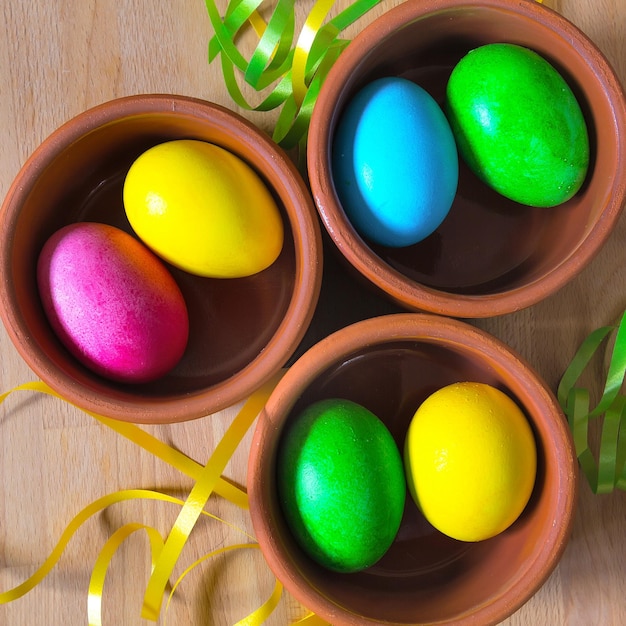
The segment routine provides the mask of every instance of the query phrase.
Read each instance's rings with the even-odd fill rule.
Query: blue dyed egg
[[[442,110],[430,94],[412,81],[396,77],[386,77],[368,84],[350,101],[338,123],[333,145],[332,164],[334,184],[345,213],[358,233],[367,240],[389,247],[402,247],[412,245],[424,239],[434,232],[447,216],[455,196],[458,182],[458,154],[452,131]]]

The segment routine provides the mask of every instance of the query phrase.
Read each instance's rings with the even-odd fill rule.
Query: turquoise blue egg
[[[334,184],[345,213],[357,232],[366,240],[389,247],[403,247],[412,245],[431,235],[446,218],[455,196],[458,183],[458,153],[450,126],[441,108],[429,93],[413,82],[400,77],[386,77],[368,84],[349,102],[339,121],[333,143],[332,166]]]

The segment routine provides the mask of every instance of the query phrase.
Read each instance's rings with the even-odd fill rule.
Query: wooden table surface
[[[115,97],[144,92],[178,93],[211,100],[237,110],[226,93],[218,64],[209,65],[206,58],[207,41],[212,33],[203,0],[54,0],[50,1],[4,0],[1,5],[0,68],[0,195],[4,197],[12,180],[31,151],[58,126],[84,109]],[[69,521],[86,505],[109,492],[130,488],[155,488],[185,497],[193,482],[72,406],[58,400],[26,393],[11,395],[0,409],[0,593],[18,585],[32,574],[52,550]],[[610,626],[626,624],[626,493],[595,496],[583,480],[572,538],[557,569],[538,593],[505,624]],[[577,279],[548,300],[521,312],[475,323],[514,347],[536,367],[553,389],[578,345],[591,330],[616,320],[626,306],[626,214],[600,254]],[[0,606],[0,624],[10,626],[70,626],[87,624],[87,593],[90,574],[99,551],[116,528],[133,521],[148,524],[166,536],[179,510],[172,504],[131,502],[112,506],[80,528],[49,577],[21,599]],[[275,582],[258,550],[228,552],[195,568],[178,588],[166,617],[169,625],[231,625],[250,613],[270,594]],[[146,537],[137,533],[124,543],[112,561],[103,599],[104,623],[128,626],[151,623],[139,616],[150,564]],[[604,52],[626,84],[626,6],[623,0],[563,0],[549,3],[586,32]],[[246,512],[217,497],[210,500],[209,510],[234,524],[235,530],[210,518],[199,521],[175,571],[176,576],[195,559],[216,548],[250,540],[240,530],[253,531]],[[145,428],[200,462],[207,459],[234,414],[235,408],[186,424]],[[0,328],[0,392],[36,378]],[[268,624],[285,625],[306,613],[286,592]],[[225,470],[227,476],[244,484],[250,432]],[[399,0],[385,0],[345,35],[349,36]],[[274,113],[242,113],[269,132],[276,119]],[[300,24],[313,4],[313,0],[298,2]],[[600,366],[588,383],[597,391],[603,382]]]

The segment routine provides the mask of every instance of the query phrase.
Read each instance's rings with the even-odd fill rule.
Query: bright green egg
[[[406,485],[401,455],[392,435],[380,419],[361,405],[343,399],[330,399],[313,403],[289,423],[281,440],[277,462],[278,493],[287,522],[297,542],[310,557],[328,569],[341,572],[360,571],[376,563],[390,547],[398,531],[404,510]]]
[[[504,196],[525,205],[544,207],[556,206],[571,198],[582,187],[589,165],[589,143],[588,132],[581,108],[572,90],[556,69],[537,53],[521,46],[503,43],[485,45],[469,52],[454,68],[448,82],[446,110],[461,156],[473,172],[488,185]]]

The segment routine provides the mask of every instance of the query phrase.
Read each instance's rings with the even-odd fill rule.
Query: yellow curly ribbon
[[[84,411],[89,415],[165,462],[191,478],[197,479],[200,475],[204,466],[156,438],[137,426],[133,424],[116,420],[95,414],[88,411]],[[220,477],[214,488],[215,493],[244,509],[248,508],[247,494],[239,488]],[[54,397],[66,401],[61,396],[44,383],[40,381],[32,381],[18,386],[8,392],[0,394],[0,404],[4,401],[9,394],[19,391],[33,391]]]
[[[283,373],[282,371],[250,396],[229,427],[202,471],[183,506],[159,556],[147,586],[142,613],[143,617],[156,621],[166,587],[173,569],[188,538],[195,524],[228,462],[270,395]]]
[[[152,560],[152,567],[154,568],[156,559],[163,547],[163,540],[160,534],[156,529],[142,524],[134,523],[125,525],[114,532],[100,552],[93,569],[88,591],[88,626],[102,626],[102,599],[105,580],[109,564],[119,547],[129,536],[138,531],[145,530],[150,541]]]
[[[278,605],[282,595],[283,588],[281,582],[277,581],[270,598],[251,614],[242,620],[238,621],[234,626],[256,626],[262,623],[268,618]],[[232,550],[251,549],[260,549],[259,544],[235,544],[217,549],[203,556],[190,565],[181,575],[173,586],[166,605],[165,614],[167,615],[168,608],[175,591],[182,581],[191,571],[202,563],[211,558]]]
[[[148,492],[144,490],[124,490],[100,498],[83,509],[68,525],[62,534],[57,544],[45,561],[31,577],[11,590],[0,593],[0,604],[4,604],[15,600],[23,596],[40,583],[54,567],[59,560],[72,537],[82,524],[90,518],[113,504],[127,500],[148,497],[153,497],[157,499],[170,500],[168,496],[154,492]],[[4,399],[10,392],[0,396],[0,400]]]
[[[157,491],[141,489],[121,490],[102,497],[88,505],[73,518],[62,534],[57,544],[48,557],[32,576],[11,590],[0,593],[0,604],[7,603],[22,597],[42,581],[57,563],[75,532],[88,520],[108,507],[128,500],[149,499],[172,503],[182,508],[168,537],[164,539],[156,529],[139,523],[126,524],[114,532],[102,548],[93,567],[88,590],[88,626],[102,626],[102,601],[106,576],[110,562],[121,544],[134,533],[144,531],[147,535],[151,546],[152,571],[144,597],[142,615],[153,621],[157,620],[169,578],[200,515],[208,516],[234,528],[255,542],[251,535],[203,509],[213,491],[244,509],[248,508],[247,495],[244,490],[221,477],[223,469],[253,422],[283,373],[280,372],[246,401],[205,466],[200,464],[154,437],[135,425],[88,413],[97,420],[194,479],[196,483],[185,501]],[[265,621],[279,603],[284,588],[277,580],[272,594],[259,608],[234,626],[256,626]],[[166,613],[175,590],[189,572],[207,559],[230,550],[260,549],[257,543],[245,543],[218,549],[204,556],[186,569],[171,590],[166,606]],[[43,382],[37,381],[23,384],[0,396],[0,404],[12,393],[18,391],[34,391],[63,399]],[[320,626],[327,623],[310,612],[297,622]]]
[[[157,529],[138,523],[131,523],[123,526],[113,533],[100,552],[92,573],[89,587],[88,604],[88,619],[89,626],[102,626],[101,611],[103,593],[105,579],[109,565],[119,546],[129,537],[136,532],[145,531],[150,541],[152,560],[152,571],[156,567],[157,561],[165,542]],[[244,623],[255,626],[265,620],[277,606],[282,593],[282,586],[277,581],[275,590],[270,599],[246,618],[234,626]],[[170,603],[178,586],[186,575],[195,567],[209,558],[230,550],[238,550],[248,548],[260,549],[257,543],[251,544],[238,544],[217,550],[206,555],[187,568],[172,588],[167,601],[164,618],[165,626]],[[183,501],[165,496],[157,492],[144,492],[142,497],[151,497],[184,505]],[[203,514],[234,528],[254,541],[253,537],[241,529],[218,517],[202,510]]]
[[[129,489],[115,492],[102,497],[89,504],[74,517],[65,529],[56,545],[48,557],[32,576],[22,583],[8,591],[0,593],[0,604],[5,604],[23,597],[36,586],[49,574],[61,557],[72,537],[80,527],[92,517],[113,505],[131,500],[147,499],[167,502],[183,506],[185,501],[157,491],[141,489]],[[89,614],[91,618],[94,613],[94,607],[95,597],[100,596],[109,560],[111,544],[104,548],[93,571],[89,594],[90,600]],[[208,512],[202,510],[202,514],[233,527],[230,523]],[[153,534],[149,532],[153,549],[153,555],[156,554]],[[15,389],[0,396],[0,402],[4,400]],[[117,545],[125,538],[119,535]],[[156,562],[153,557],[153,567]]]

